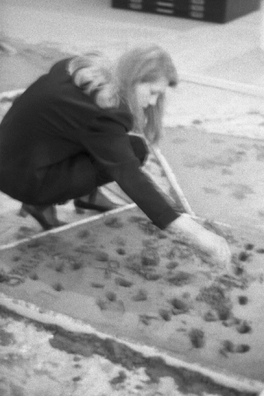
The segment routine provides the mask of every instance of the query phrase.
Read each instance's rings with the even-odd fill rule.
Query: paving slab
[[[54,311],[83,321],[108,334],[145,345],[154,346],[186,362],[200,364],[220,372],[230,373],[253,380],[264,381],[263,372],[263,303],[262,299],[264,274],[262,266],[264,248],[263,243],[263,233],[247,229],[232,229],[206,222],[205,226],[226,237],[232,250],[233,256],[231,270],[217,266],[187,241],[177,232],[161,231],[151,224],[137,208],[130,208],[103,215],[78,225],[72,225],[56,233],[47,232],[44,236],[19,243],[15,246],[1,251],[2,279],[0,291],[10,297],[38,305],[41,309]]]

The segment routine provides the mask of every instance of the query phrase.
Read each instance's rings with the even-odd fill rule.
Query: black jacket
[[[5,116],[0,126],[0,190],[18,200],[25,202],[32,202],[36,198],[43,183],[41,169],[51,166],[80,153],[87,153],[99,163],[119,185],[124,191],[158,227],[164,228],[171,222],[178,217],[173,207],[173,203],[168,199],[140,168],[140,164],[132,149],[127,132],[132,128],[132,116],[126,105],[122,102],[118,108],[102,109],[95,104],[93,95],[88,96],[72,83],[71,79],[66,70],[68,58],[59,62],[52,67],[49,73],[42,76],[25,91],[14,103]]]

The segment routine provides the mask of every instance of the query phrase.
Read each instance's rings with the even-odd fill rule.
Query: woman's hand
[[[173,222],[171,226],[183,232],[183,234],[191,243],[205,254],[211,262],[217,264],[221,265],[225,265],[226,269],[230,272],[231,264],[231,253],[227,241],[222,237],[217,235],[210,231],[209,231],[193,220],[188,214],[183,214]]]

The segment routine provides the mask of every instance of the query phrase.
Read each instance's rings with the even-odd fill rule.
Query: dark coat
[[[88,186],[89,166],[84,165],[86,160],[90,163],[95,163],[108,174],[157,226],[164,228],[177,217],[171,201],[167,198],[141,169],[140,163],[131,146],[128,133],[132,127],[132,116],[126,105],[122,102],[118,108],[102,109],[95,104],[94,97],[85,95],[82,90],[74,85],[66,70],[67,60],[63,60],[54,65],[48,74],[43,75],[24,92],[14,103],[5,116],[0,126],[0,190],[12,197],[25,203],[38,204],[53,203],[83,195],[88,191],[82,186],[79,190],[75,181],[81,176],[79,185],[85,185],[85,179]],[[78,173],[71,173],[73,165],[81,158],[85,159],[78,169]],[[67,188],[61,196],[56,191],[63,190],[65,185]]]

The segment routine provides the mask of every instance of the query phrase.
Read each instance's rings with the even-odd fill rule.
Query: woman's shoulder
[[[128,131],[132,130],[133,118],[132,114],[127,104],[122,101],[119,102],[118,106],[101,109],[98,113],[98,117],[97,118],[101,120],[103,122],[111,122],[120,124],[125,127],[126,130]]]

